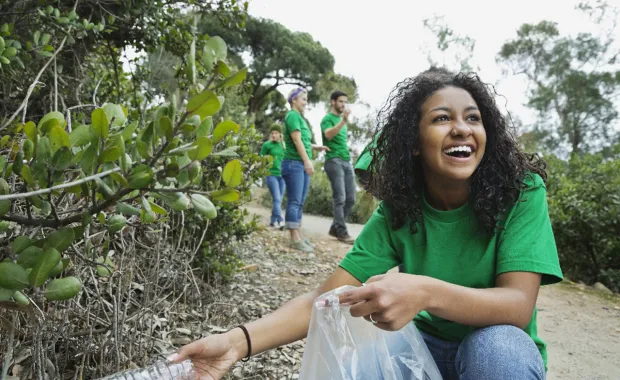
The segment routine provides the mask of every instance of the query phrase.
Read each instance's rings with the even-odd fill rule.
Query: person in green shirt
[[[270,175],[266,177],[266,183],[272,197],[272,212],[270,222],[270,227],[283,228],[283,221],[281,205],[285,189],[285,183],[281,175],[281,164],[284,154],[284,145],[282,137],[282,129],[280,125],[276,123],[271,126],[269,140],[262,145],[260,152],[261,157],[267,155],[273,157],[272,165],[269,170]]]
[[[183,347],[174,358],[178,361],[188,358],[216,379],[222,376],[240,359],[304,338],[307,334],[313,302],[321,293],[349,284],[358,288],[340,294],[340,303],[349,305],[351,316],[363,318],[383,330],[396,331],[413,322],[420,331],[444,379],[473,380],[542,380],[546,377],[547,347],[537,330],[536,300],[540,286],[562,281],[562,275],[547,206],[545,163],[538,157],[521,151],[495,101],[494,94],[475,74],[454,74],[444,69],[433,68],[397,84],[379,115],[380,125],[376,151],[381,153],[381,159],[370,163],[370,189],[382,202],[334,273],[314,291],[290,301],[270,315],[220,335],[212,335]],[[358,379],[374,378],[364,371],[364,363],[357,363]],[[398,264],[403,264],[403,273],[392,271]]]
[[[329,113],[321,120],[322,139],[331,150],[326,154],[324,169],[329,179],[332,188],[333,208],[333,221],[329,230],[329,235],[335,237],[340,241],[352,244],[354,239],[349,235],[346,224],[346,220],[355,203],[356,191],[355,178],[353,168],[350,162],[350,156],[348,144],[347,125],[350,110],[346,109],[347,101],[347,95],[341,91],[334,91],[330,97],[331,108]]]
[[[303,116],[307,103],[307,91],[302,88],[296,88],[289,94],[288,99],[291,109],[285,116],[285,126],[284,135],[286,147],[281,167],[282,176],[285,182],[287,194],[287,203],[285,217],[285,227],[290,231],[291,241],[291,247],[300,251],[310,253],[314,251],[315,246],[309,239],[302,237],[301,230],[303,208],[307,195],[311,176],[314,172],[314,167],[311,160],[313,150],[320,151],[329,151],[329,148],[312,144],[312,132]]]

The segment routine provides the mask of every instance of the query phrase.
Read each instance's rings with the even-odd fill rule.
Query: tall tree
[[[248,112],[253,114],[267,111],[272,106],[279,106],[281,99],[279,95],[271,95],[283,86],[290,85],[302,86],[310,90],[309,101],[313,103],[324,100],[326,93],[333,89],[335,83],[346,92],[350,92],[352,97],[358,96],[355,81],[339,74],[334,73],[334,56],[308,33],[294,32],[280,24],[271,20],[248,17],[243,30],[232,30],[223,26],[218,18],[204,17],[200,24],[199,29],[209,34],[222,36],[227,42],[231,52],[237,56],[237,60],[248,60],[249,76],[252,81],[251,96],[248,102]]]
[[[620,92],[620,52],[614,44],[614,39],[619,12],[617,8],[611,7],[604,1],[599,0],[591,3],[581,3],[576,7],[586,13],[595,24],[600,25],[601,34],[580,33],[575,36],[563,36],[555,22],[543,21],[537,24],[524,24],[518,29],[516,38],[505,43],[502,47],[497,60],[504,64],[516,75],[523,75],[529,83],[527,106],[537,111],[539,117],[531,133],[541,139],[547,148],[558,153],[575,153],[600,150],[614,143],[618,135],[614,128],[618,113],[615,102]]]
[[[449,27],[442,16],[437,16],[423,20],[424,27],[432,33],[436,39],[434,49],[427,48],[427,60],[430,66],[440,66],[452,70],[463,72],[469,72],[473,70],[478,70],[478,68],[472,61],[473,52],[475,48],[476,42],[472,37],[461,35]]]

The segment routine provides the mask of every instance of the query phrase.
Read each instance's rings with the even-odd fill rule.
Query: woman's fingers
[[[168,361],[175,363],[179,363],[192,357],[202,353],[206,348],[205,343],[201,341],[203,340],[199,340],[182,347],[175,353],[168,357]]]

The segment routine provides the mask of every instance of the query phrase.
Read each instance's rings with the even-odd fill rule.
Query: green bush
[[[620,291],[620,156],[618,146],[615,157],[606,158],[598,154],[574,155],[567,163],[554,157],[547,158],[549,165],[548,198],[550,215],[563,271],[569,278],[590,283],[600,281],[613,290]]]
[[[315,173],[311,179],[307,198],[304,207],[304,213],[329,217],[333,217],[333,200],[331,186],[328,178],[322,168],[322,164],[317,164],[315,168]],[[348,218],[347,222],[362,224],[366,223],[378,205],[378,201],[364,191],[358,191],[355,204]],[[261,202],[263,206],[271,208],[271,196],[268,191],[263,194]],[[286,206],[286,194],[283,201],[283,211]]]

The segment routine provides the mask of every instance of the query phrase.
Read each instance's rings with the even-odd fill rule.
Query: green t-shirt
[[[283,158],[284,154],[284,150],[283,146],[281,142],[276,142],[269,140],[264,143],[261,148],[260,156],[269,155],[273,157],[273,161],[272,165],[269,170],[271,176],[281,176],[281,162]]]
[[[307,154],[310,159],[312,158],[312,150],[311,146],[312,134],[305,120],[297,110],[290,110],[285,117],[285,129],[284,133],[286,149],[285,148],[284,159],[302,161],[302,159],[298,152],[296,147],[291,137],[291,133],[295,131],[301,131],[301,139]]]
[[[331,149],[326,152],[325,160],[328,160],[334,158],[339,158],[348,162],[350,159],[350,155],[347,142],[348,137],[347,132],[347,125],[345,124],[338,133],[331,140],[326,137],[324,131],[333,127],[342,121],[342,117],[336,115],[330,112],[321,121],[322,138],[325,145]]]
[[[539,175],[530,175],[526,181],[528,187],[521,193],[519,201],[502,217],[504,228],[492,235],[482,232],[479,227],[472,207],[468,203],[457,210],[439,211],[424,202],[422,210],[425,225],[414,234],[410,234],[408,224],[397,230],[392,230],[389,207],[382,203],[368,222],[352,248],[339,265],[361,282],[365,282],[372,276],[384,273],[402,263],[406,273],[427,276],[471,288],[494,288],[496,276],[504,272],[523,271],[542,273],[542,285],[560,282],[562,277],[555,241],[548,213],[545,185]],[[423,310],[414,319],[417,327],[427,333],[447,341],[460,341],[475,328],[440,318]],[[535,342],[547,366],[546,344],[537,336],[536,307],[525,331]]]

